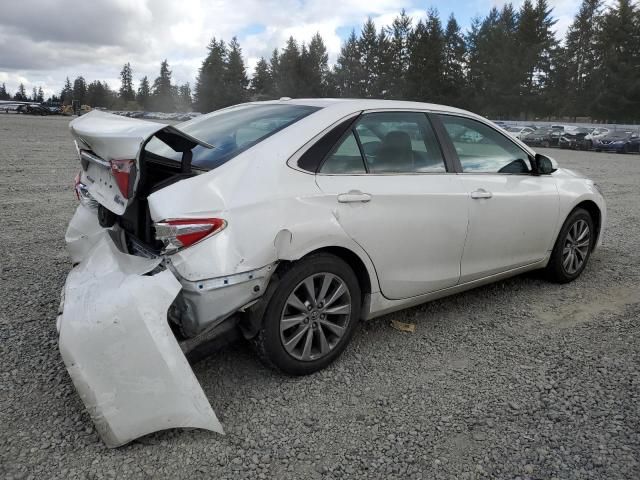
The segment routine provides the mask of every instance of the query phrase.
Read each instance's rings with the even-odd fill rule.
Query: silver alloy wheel
[[[336,275],[328,272],[323,272],[311,275],[298,284],[289,296],[281,314],[280,327],[280,337],[285,350],[295,359],[305,361],[313,361],[325,356],[337,345],[346,332],[351,312],[351,299],[349,291],[344,281]]]
[[[584,220],[580,219],[575,222],[569,229],[565,238],[562,256],[562,261],[563,267],[567,274],[572,275],[576,273],[583,265],[587,257],[590,246],[590,231],[588,223]]]

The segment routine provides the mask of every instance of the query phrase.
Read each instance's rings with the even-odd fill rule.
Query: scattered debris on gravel
[[[0,359],[0,477],[7,479],[197,478],[306,479],[372,478],[435,479],[517,478],[534,479],[640,478],[640,210],[640,156],[547,150],[562,166],[583,171],[599,183],[608,200],[609,223],[604,245],[595,255],[581,278],[570,285],[551,285],[535,275],[522,276],[362,324],[342,358],[326,370],[305,378],[289,378],[264,368],[245,344],[239,343],[195,365],[194,370],[228,434],[224,436],[204,431],[173,430],[152,434],[122,448],[110,451],[100,442],[58,354],[55,326],[60,290],[70,266],[64,250],[64,231],[76,204],[71,185],[78,166],[65,118],[8,116],[1,119],[0,234]],[[416,333],[408,335],[388,326],[392,320],[416,324]]]

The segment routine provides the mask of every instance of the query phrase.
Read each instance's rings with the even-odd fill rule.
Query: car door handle
[[[484,189],[481,188],[472,192],[471,193],[471,198],[474,199],[487,199],[492,198],[492,193]]]
[[[362,192],[358,190],[351,190],[346,193],[342,193],[337,196],[338,203],[365,203],[370,201],[372,197],[370,194]]]

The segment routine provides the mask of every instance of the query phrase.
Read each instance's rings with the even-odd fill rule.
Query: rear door
[[[335,216],[345,232],[365,250],[374,263],[383,294],[388,298],[399,299],[419,295],[455,285],[459,281],[461,259],[467,228],[467,195],[459,178],[448,168],[427,116],[420,111],[366,112],[342,137],[326,157],[316,177],[316,182],[322,191],[335,197]]]
[[[559,212],[559,198],[555,178],[547,175],[533,175],[529,154],[508,137],[483,122],[466,117],[441,114],[439,118],[452,143],[459,162],[460,180],[462,187],[468,196],[469,214],[469,228],[462,258],[460,283],[463,283],[537,262],[545,257],[554,244],[553,236]]]

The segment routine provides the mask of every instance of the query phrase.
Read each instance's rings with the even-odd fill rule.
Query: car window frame
[[[423,175],[437,175],[456,174],[453,158],[447,154],[441,140],[441,136],[437,133],[437,128],[429,114],[433,113],[429,110],[405,108],[386,108],[382,109],[371,109],[361,111],[347,130],[327,153],[318,166],[315,175],[330,176],[392,176]],[[370,172],[369,168],[356,127],[363,116],[374,113],[416,113],[423,114],[428,125],[430,125],[433,131],[436,144],[440,151],[445,170],[440,172]],[[361,157],[365,167],[365,173],[323,173],[321,170],[323,165],[335,150],[345,139],[352,132],[354,133],[360,152]],[[315,141],[319,141],[325,136],[321,136]]]
[[[534,155],[528,148],[524,148],[516,139],[507,133],[503,133],[490,122],[477,118],[473,116],[455,112],[433,112],[428,115],[432,117],[432,125],[439,125],[435,133],[440,137],[439,141],[441,145],[446,145],[447,155],[450,155],[455,168],[455,173],[465,175],[507,175],[530,176],[535,175],[534,168]],[[477,122],[491,129],[500,135],[519,149],[525,154],[532,170],[526,173],[498,172],[465,172],[462,167],[458,154],[452,141],[441,118],[445,116],[448,117],[454,117]]]

